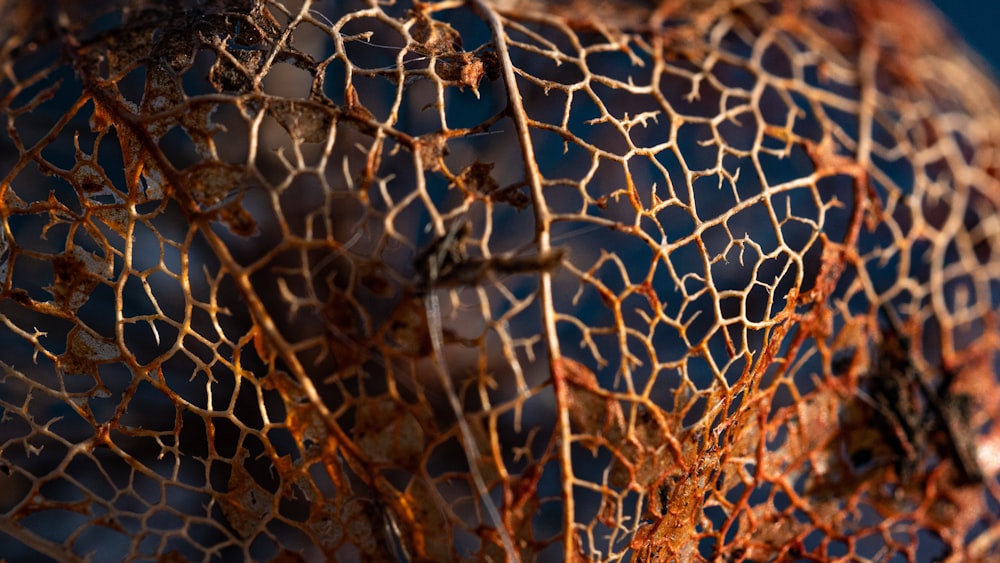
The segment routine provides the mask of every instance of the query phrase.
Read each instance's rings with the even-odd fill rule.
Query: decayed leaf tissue
[[[9,560],[68,560],[609,561],[986,561],[1000,553],[1000,92],[933,10],[917,0],[438,1],[122,0],[93,3],[0,1],[0,109],[6,125],[0,143],[0,556]]]

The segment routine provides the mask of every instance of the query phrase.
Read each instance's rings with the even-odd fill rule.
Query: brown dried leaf
[[[55,281],[49,290],[60,307],[69,312],[74,312],[84,305],[96,287],[101,283],[109,279],[112,273],[112,266],[109,262],[78,247],[75,247],[70,251],[55,257],[51,260]]]
[[[436,56],[445,56],[461,52],[462,48],[462,42],[460,34],[449,24],[431,18],[425,9],[418,9],[412,11],[415,17],[411,20],[413,23],[409,31],[416,44],[413,49],[425,55]]]
[[[363,560],[370,561],[392,561],[396,558],[391,552],[383,534],[387,527],[387,523],[384,516],[372,502],[361,499],[354,499],[345,503],[342,514],[341,521],[346,524],[346,537],[361,553]]]
[[[440,131],[423,135],[414,139],[414,151],[418,156],[424,169],[429,172],[434,172],[442,169],[444,165],[443,161],[443,157],[449,154],[447,146],[448,137]]]
[[[244,207],[239,199],[237,199],[227,204],[220,209],[218,215],[218,220],[227,226],[229,231],[238,236],[247,238],[257,234],[258,230],[257,226],[257,222],[253,215]]]
[[[472,53],[459,53],[444,58],[438,59],[435,68],[436,73],[444,82],[453,83],[460,87],[468,87],[478,92],[479,83],[489,74],[486,64],[476,55]]]
[[[553,362],[553,377],[562,379],[568,384],[569,398],[568,404],[571,420],[575,430],[580,434],[593,437],[592,447],[596,447],[600,444],[614,448],[618,447],[625,434],[625,419],[619,402],[612,394],[601,388],[594,372],[581,363],[566,357],[560,357]]]
[[[246,170],[240,166],[214,161],[207,161],[188,168],[183,172],[181,189],[191,197],[196,204],[203,208],[212,207],[238,191],[238,187],[246,176]]]
[[[66,339],[66,351],[58,357],[58,365],[63,374],[82,375],[93,375],[100,387],[100,381],[98,369],[99,364],[115,362],[122,360],[122,356],[113,339],[102,337],[83,327],[79,326],[71,329]]]
[[[276,98],[269,98],[267,105],[268,111],[288,132],[292,139],[301,143],[322,143],[326,141],[331,132],[335,118],[335,112],[330,108],[315,102],[296,100],[287,100]]]
[[[220,55],[215,63],[209,71],[209,79],[212,85],[221,93],[230,93],[243,94],[254,90],[256,78],[261,69],[266,53],[258,50],[238,50],[229,52],[230,56]]]
[[[354,432],[357,447],[374,463],[389,463],[415,472],[419,469],[425,446],[424,432],[416,417],[402,404],[390,398],[361,400],[357,405]]]
[[[218,505],[230,525],[243,538],[252,538],[256,531],[260,530],[270,517],[274,507],[274,495],[260,486],[244,466],[249,453],[241,449],[232,460],[231,470],[227,493],[215,495]]]

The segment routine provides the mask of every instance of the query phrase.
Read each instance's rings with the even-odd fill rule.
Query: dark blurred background
[[[980,53],[991,67],[995,77],[1000,77],[1000,32],[997,27],[1000,22],[1000,3],[996,0],[974,0],[970,1],[956,0],[932,0],[933,4],[946,15],[958,32],[974,49]]]

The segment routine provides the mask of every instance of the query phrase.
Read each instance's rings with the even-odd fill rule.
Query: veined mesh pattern
[[[239,0],[140,2],[95,7],[4,2],[1,105],[7,126],[0,149],[0,552],[7,558],[97,559],[578,560],[983,560],[1000,556],[1000,359],[1000,109],[999,92],[922,3],[906,0],[585,2],[469,1],[371,3]]]

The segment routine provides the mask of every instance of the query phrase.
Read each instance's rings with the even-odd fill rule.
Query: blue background
[[[969,44],[985,58],[986,62],[990,64],[995,77],[1000,77],[1000,18],[1000,0],[934,0],[933,4],[944,13],[958,32],[965,40]]]

